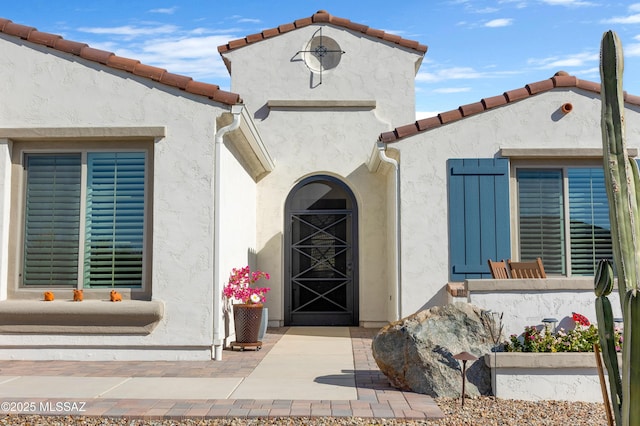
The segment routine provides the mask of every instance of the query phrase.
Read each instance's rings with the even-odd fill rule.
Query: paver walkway
[[[83,361],[0,361],[0,413],[90,416],[160,419],[239,417],[318,417],[322,416],[414,419],[432,419],[444,417],[442,412],[430,396],[393,389],[377,367],[371,353],[371,341],[377,330],[352,327],[327,329],[319,328],[269,328],[261,351],[224,351],[222,361],[113,361],[105,362]]]

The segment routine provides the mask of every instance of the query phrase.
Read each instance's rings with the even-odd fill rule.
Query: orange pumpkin
[[[46,291],[45,293],[44,291],[44,300],[47,301],[53,301],[54,299],[54,293],[50,291]]]
[[[113,302],[117,302],[122,301],[122,295],[118,292],[114,290],[113,289],[110,293],[110,300]]]
[[[83,290],[74,289],[73,292],[73,301],[83,301]]]

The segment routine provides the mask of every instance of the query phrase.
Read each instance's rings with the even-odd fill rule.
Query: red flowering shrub
[[[577,323],[583,326],[587,327],[591,325],[590,321],[584,316],[578,313],[573,312],[572,315],[573,320]]]
[[[251,271],[249,266],[241,268],[233,268],[228,282],[223,289],[223,294],[226,298],[239,300],[242,303],[248,304],[255,303],[263,303],[266,299],[266,293],[271,289],[267,287],[250,287],[256,282],[262,278],[267,280],[270,279],[270,274],[260,271]]]

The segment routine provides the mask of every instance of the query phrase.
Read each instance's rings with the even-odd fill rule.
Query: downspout
[[[241,121],[241,114],[244,108],[243,104],[237,104],[231,106],[231,112],[233,115],[233,119],[232,123],[216,131],[215,140],[214,189],[213,187],[214,197],[214,269],[213,324],[213,359],[218,360],[222,360],[222,355],[224,335],[222,328],[223,323],[222,319],[223,315],[222,306],[222,285],[220,277],[220,233],[221,227],[220,212],[221,166],[221,148],[226,134],[238,128]]]
[[[394,254],[396,265],[396,300],[397,308],[395,321],[403,317],[402,310],[401,295],[402,297],[401,284],[401,242],[400,215],[401,211],[400,206],[400,171],[398,161],[386,155],[386,145],[382,142],[378,140],[377,146],[379,157],[381,161],[390,164],[394,170],[394,177],[395,197],[394,201],[395,205],[394,226],[395,237],[393,247]]]

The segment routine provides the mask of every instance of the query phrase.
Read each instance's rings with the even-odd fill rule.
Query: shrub
[[[525,327],[523,334],[519,336],[514,334],[510,336],[509,342],[505,343],[504,348],[506,352],[589,352],[593,351],[593,345],[599,342],[598,332],[597,328],[594,324],[584,325],[584,321],[575,321],[576,324],[574,329],[566,331],[561,328],[554,332],[544,327],[529,326]],[[617,352],[621,351],[622,341],[622,331],[617,328],[614,331]]]

